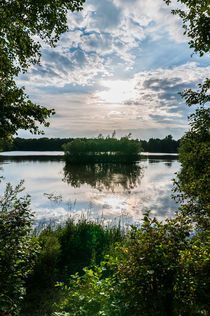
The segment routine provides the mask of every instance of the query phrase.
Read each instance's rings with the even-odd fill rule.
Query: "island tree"
[[[101,162],[131,162],[135,161],[139,159],[139,154],[142,150],[141,145],[139,141],[131,140],[129,135],[124,137],[119,140],[113,137],[97,138],[83,140],[79,138],[75,139],[71,142],[64,145],[63,144],[63,148],[65,153],[65,158],[67,163],[87,163],[94,162],[92,163]]]

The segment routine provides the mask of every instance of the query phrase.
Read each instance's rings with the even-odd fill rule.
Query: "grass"
[[[86,219],[82,219],[77,222],[70,218],[63,226],[58,226],[54,229],[49,226],[40,233],[37,237],[40,243],[41,249],[37,258],[34,270],[26,283],[26,295],[23,304],[21,315],[40,316],[46,316],[51,315],[54,310],[54,303],[58,303],[62,300],[63,292],[54,285],[58,282],[68,283],[69,276],[77,272],[82,275],[84,267],[89,267],[100,263],[106,253],[110,252],[114,244],[122,240],[124,233],[120,226],[116,227],[105,227],[101,224]]]

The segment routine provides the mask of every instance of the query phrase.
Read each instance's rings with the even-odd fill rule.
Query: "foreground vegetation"
[[[22,312],[23,315],[50,315],[53,310],[55,310],[54,303],[60,301],[64,296],[63,292],[55,286],[57,282],[62,282],[67,285],[70,275],[76,274],[83,275],[83,268],[89,266],[93,266],[100,263],[103,259],[105,254],[110,252],[115,243],[121,241],[123,237],[123,231],[118,227],[106,228],[99,224],[82,219],[76,223],[70,218],[63,227],[58,227],[55,231],[49,227],[42,231],[37,239],[41,247],[40,253],[37,257],[33,271],[26,283],[27,290],[25,299],[23,303]],[[34,310],[34,305],[37,308]]]
[[[75,274],[70,279],[69,283],[60,285],[64,292],[64,299],[57,305],[58,311],[52,315],[149,315],[208,315],[208,286],[207,282],[209,263],[209,259],[207,251],[207,241],[198,234],[190,236],[192,229],[189,218],[181,215],[163,224],[152,218],[146,213],[140,229],[132,227],[131,231],[124,236],[123,241],[117,244],[113,252],[107,255],[100,265],[84,269],[84,275]]]
[[[0,272],[1,292],[0,301],[1,311],[12,312],[12,315],[91,315],[137,315],[208,315],[209,311],[208,296],[209,285],[208,280],[209,263],[208,240],[208,231],[199,228],[195,229],[192,224],[192,217],[183,212],[176,214],[175,218],[162,223],[153,218],[146,212],[139,228],[133,226],[130,231],[126,232],[120,227],[107,227],[82,219],[76,223],[70,218],[65,224],[54,229],[48,227],[37,235],[31,235],[29,230],[31,214],[28,210],[27,199],[19,199],[16,194],[21,187],[13,188],[9,187],[1,201],[1,205],[7,205],[7,210],[3,209],[0,216],[1,236],[1,257]],[[13,197],[9,200],[8,190],[13,193]]]

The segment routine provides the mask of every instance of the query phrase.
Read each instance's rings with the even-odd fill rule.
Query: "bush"
[[[164,223],[159,222],[155,219],[152,219],[146,212],[141,228],[132,227],[125,240],[117,245],[113,254],[107,256],[104,262],[92,269],[86,270],[84,276],[79,276],[77,274],[71,278],[69,286],[62,285],[66,297],[58,307],[59,312],[53,315],[121,315],[144,316],[155,315],[159,316],[170,315],[207,315],[209,310],[208,307],[208,278],[209,260],[208,245],[205,238],[201,239],[199,235],[192,235],[192,229],[189,218],[181,214],[172,220],[168,220]]]
[[[0,198],[0,312],[7,311],[13,312],[15,315],[19,310],[21,301],[25,292],[25,288],[24,286],[26,278],[30,273],[33,267],[35,255],[38,249],[38,244],[35,237],[31,236],[32,224],[32,214],[29,208],[30,202],[29,196],[18,198],[17,194],[23,190],[22,182],[14,188],[9,184],[7,184],[5,193]]]
[[[142,150],[140,142],[133,140],[129,139],[130,135],[123,137],[119,140],[113,137],[102,138],[81,140],[80,138],[73,139],[73,141],[63,145],[62,147],[65,153],[65,159],[67,163],[75,164],[92,163],[99,163],[104,162],[119,163],[117,162],[124,163],[133,162],[139,160],[139,154]]]
[[[103,259],[105,254],[108,253],[115,242],[123,239],[123,231],[118,227],[106,228],[99,224],[83,219],[79,220],[77,223],[70,219],[63,226],[57,227],[54,231],[50,226],[42,231],[38,237],[41,248],[40,252],[37,258],[34,270],[27,282],[27,294],[24,301],[24,305],[22,311],[22,315],[51,315],[54,309],[52,303],[57,303],[63,298],[63,294],[60,288],[55,288],[56,282],[64,282],[65,285],[72,274],[78,272],[78,276],[84,274],[83,268],[89,266],[97,264]]]

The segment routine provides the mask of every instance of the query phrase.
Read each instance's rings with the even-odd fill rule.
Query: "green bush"
[[[189,217],[181,215],[172,220],[168,220],[164,223],[159,222],[155,219],[152,219],[146,212],[142,225],[140,229],[133,227],[124,240],[115,247],[115,252],[111,255],[107,255],[104,262],[92,269],[86,270],[83,276],[76,275],[72,277],[68,286],[61,284],[65,294],[65,298],[62,303],[57,306],[58,312],[52,315],[121,315],[144,316],[155,315],[159,316],[170,315],[207,315],[209,311],[208,302],[208,290],[209,286],[208,282],[209,258],[207,238],[202,238],[198,235],[193,235]]]
[[[14,188],[9,184],[7,184],[5,193],[0,198],[0,312],[7,311],[16,314],[20,308],[20,303],[25,293],[25,286],[24,288],[26,277],[32,272],[35,255],[38,250],[38,246],[37,239],[31,235],[32,225],[32,214],[29,208],[30,200],[28,196],[20,198],[18,198],[18,193],[22,191],[22,182]]]
[[[129,139],[130,136],[123,137],[119,140],[113,137],[102,138],[81,140],[79,137],[61,147],[64,149],[65,155],[65,159],[67,163],[72,163],[76,164],[83,163],[93,163],[108,162],[115,163],[119,162],[124,163],[137,161],[139,158],[139,154],[142,150],[140,142],[133,140]]]
[[[53,303],[57,303],[63,298],[63,294],[59,288],[55,288],[55,284],[62,281],[65,285],[69,278],[69,276],[77,272],[81,275],[84,274],[83,268],[89,266],[97,264],[103,259],[105,254],[108,253],[115,242],[123,239],[123,231],[118,227],[106,228],[99,224],[82,219],[77,222],[70,219],[62,226],[58,227],[54,230],[50,227],[42,231],[38,237],[41,248],[40,252],[37,258],[33,272],[27,282],[27,294],[24,301],[24,305],[21,311],[23,315],[37,316],[42,315],[49,315],[54,311]]]

